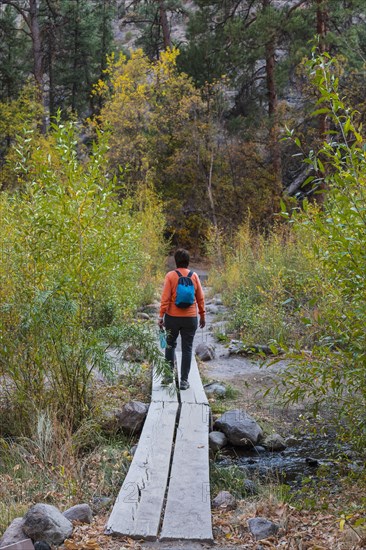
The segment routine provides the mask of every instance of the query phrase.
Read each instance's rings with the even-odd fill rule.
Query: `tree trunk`
[[[318,49],[320,54],[326,53],[326,40],[328,16],[328,0],[316,0],[317,9],[316,14],[316,24],[319,43]],[[329,125],[329,121],[327,116],[324,112],[319,115],[319,137],[322,142],[328,139]],[[325,179],[326,173],[320,173],[321,183],[319,186],[319,192],[314,196],[318,205],[323,205],[325,200],[325,194],[327,187]]]
[[[159,15],[160,23],[162,30],[163,37],[164,49],[171,48],[172,44],[171,43],[170,31],[169,26],[166,9],[164,4],[164,0],[158,0],[159,6]]]
[[[32,43],[33,65],[34,75],[38,92],[38,98],[42,103],[43,97],[43,70],[42,49],[42,45],[40,29],[38,15],[38,9],[37,0],[29,0],[29,26],[31,35]]]
[[[55,110],[55,92],[54,69],[54,38],[51,32],[52,27],[48,30],[47,49],[47,63],[49,83],[48,98],[50,117],[54,117],[56,113]]]
[[[80,30],[79,26],[80,10],[80,4],[79,0],[74,0],[75,4],[74,15],[74,41],[73,64],[72,89],[71,100],[71,108],[73,113],[76,113],[77,86],[78,72],[78,60],[79,52],[79,34]]]
[[[326,51],[326,42],[325,42],[327,31],[328,12],[327,9],[327,0],[316,0],[317,6],[317,34],[319,38],[319,53],[322,54]],[[324,139],[329,129],[328,119],[326,114],[319,114],[319,124],[320,138]]]
[[[266,79],[268,102],[268,114],[270,119],[269,142],[269,146],[271,155],[271,159],[275,181],[275,194],[280,193],[282,189],[282,171],[281,154],[279,142],[278,106],[278,101],[275,78],[275,70],[276,62],[275,58],[276,36],[274,29],[269,29],[269,34],[265,46],[266,75]],[[263,0],[263,11],[267,10],[270,6],[272,0]]]

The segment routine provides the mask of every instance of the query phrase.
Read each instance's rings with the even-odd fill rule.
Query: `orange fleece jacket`
[[[169,316],[186,317],[197,317],[197,305],[200,317],[205,317],[205,310],[204,295],[199,278],[196,273],[193,272],[192,279],[195,289],[195,303],[187,308],[178,308],[175,304],[176,296],[176,292],[179,276],[175,271],[171,271],[166,274],[161,299],[160,312],[159,316],[162,318],[166,312]],[[186,268],[177,268],[183,277],[188,275],[190,269]]]

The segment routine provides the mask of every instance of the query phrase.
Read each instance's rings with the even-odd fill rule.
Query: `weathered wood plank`
[[[190,388],[180,392],[180,398],[182,403],[189,403],[204,404],[208,405],[208,401],[203,387],[197,364],[196,360],[194,356],[192,356],[191,367],[188,380],[189,380]],[[181,373],[181,352],[177,352],[176,355],[177,359],[177,363],[179,383],[180,383]]]
[[[164,499],[167,483],[178,404],[177,402],[152,402],[143,429],[138,446],[129,470],[116,501],[107,525],[106,533],[125,535],[132,537],[153,540],[157,538]]]
[[[177,392],[175,384],[175,381],[173,381],[173,384],[169,386],[162,386],[162,377],[157,375],[155,369],[153,371],[151,401],[156,402],[162,401],[165,402],[173,402],[177,403],[178,401]]]
[[[211,518],[209,470],[208,430],[209,416],[209,407],[204,404],[196,404],[182,403],[181,412],[177,432],[166,507],[160,540],[184,540],[213,541]]]

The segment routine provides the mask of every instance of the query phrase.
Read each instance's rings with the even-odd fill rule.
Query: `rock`
[[[212,345],[201,342],[195,349],[195,353],[201,361],[208,361],[214,359],[215,355],[214,347]]]
[[[248,520],[248,524],[249,530],[256,540],[260,540],[265,539],[277,533],[279,529],[279,526],[271,521],[265,518],[260,517],[256,517]]]
[[[263,436],[262,430],[255,420],[245,411],[241,409],[236,409],[225,412],[214,424],[214,429],[225,433],[230,443],[235,446],[252,448],[254,446],[260,441]]]
[[[133,445],[130,449],[130,453],[133,457],[134,456],[138,446],[136,443],[135,445]]]
[[[27,536],[36,541],[44,541],[51,545],[61,545],[65,539],[71,536],[73,529],[72,523],[55,507],[51,505],[39,503],[30,508],[24,517],[23,529]]]
[[[246,493],[250,495],[254,495],[258,494],[258,490],[257,486],[253,481],[249,479],[245,479],[244,481],[244,485]]]
[[[0,540],[0,548],[22,541],[27,538],[26,534],[23,530],[23,518],[15,518],[6,530]]]
[[[104,410],[100,421],[101,427],[103,432],[110,435],[114,435],[118,432],[117,410]]]
[[[160,302],[156,301],[155,301],[141,307],[140,310],[140,311],[149,310],[155,310],[160,308]]]
[[[266,450],[263,446],[258,445],[254,447],[253,451],[257,452],[258,454],[262,454],[267,451]]]
[[[98,497],[94,497],[92,501],[92,509],[94,514],[96,514],[106,510],[112,505],[113,501],[113,499],[109,497],[100,496]]]
[[[150,318],[150,316],[145,312],[141,312],[141,311],[137,313],[136,317],[139,319],[145,320],[149,320]]]
[[[224,385],[217,382],[211,382],[213,383],[206,384],[204,385],[204,389],[207,396],[216,395],[221,397],[225,396],[226,392],[226,388]]]
[[[221,432],[216,431],[212,431],[209,435],[209,448],[213,451],[215,452],[219,450],[226,445],[228,441],[225,435]]]
[[[51,550],[51,548],[48,543],[47,543],[43,541],[39,541],[35,543],[34,548],[36,550]]]
[[[267,436],[263,442],[263,446],[269,450],[272,451],[281,451],[285,450],[287,446],[286,445],[285,441],[282,436],[276,433],[275,434],[271,434]]]
[[[357,462],[353,462],[347,465],[348,469],[352,471],[353,472],[359,473],[363,472],[364,468],[364,465]]]
[[[214,304],[217,306],[221,306],[223,305],[223,301],[222,301],[221,297],[217,296],[214,300]]]
[[[287,447],[292,447],[297,445],[298,443],[299,445],[299,440],[295,437],[294,436],[290,436],[286,438],[285,443]]]
[[[4,546],[1,546],[2,549],[7,550],[34,550],[34,546],[32,540],[29,538],[27,538],[12,544]],[[47,545],[47,550],[51,550],[50,546]]]
[[[72,507],[65,511],[63,515],[70,521],[78,521],[84,523],[90,524],[92,522],[93,516],[92,510],[88,504],[79,504]]]
[[[144,361],[144,355],[142,351],[137,349],[132,345],[130,345],[124,350],[123,354],[123,358],[125,361],[134,362],[140,363]]]
[[[217,305],[213,304],[206,306],[206,309],[208,313],[217,314],[219,311],[219,307]]]
[[[149,406],[147,404],[137,401],[131,401],[123,406],[120,410],[116,412],[116,416],[118,428],[127,433],[130,434],[137,432],[141,430],[147,414]]]
[[[317,467],[319,464],[318,460],[314,458],[310,457],[306,457],[305,460],[305,461],[309,466],[313,467]]]
[[[237,502],[235,498],[230,492],[226,491],[222,491],[218,493],[218,495],[213,499],[212,503],[212,507],[214,508],[218,508],[223,509],[226,511],[230,510],[234,510],[237,506]]]

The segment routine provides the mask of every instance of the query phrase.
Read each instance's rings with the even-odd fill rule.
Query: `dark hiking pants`
[[[181,379],[187,381],[191,364],[193,341],[198,324],[198,320],[197,317],[177,317],[166,314],[165,313],[164,322],[167,333],[167,346],[165,350],[165,358],[170,364],[173,371],[174,366],[175,350],[179,333],[181,336],[182,357],[181,372]]]

